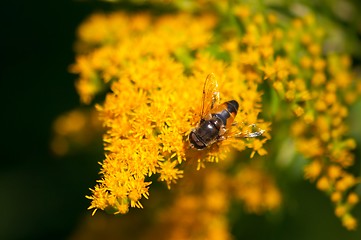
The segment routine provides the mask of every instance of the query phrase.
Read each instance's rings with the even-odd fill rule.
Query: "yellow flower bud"
[[[346,207],[341,205],[339,206],[337,206],[335,210],[335,215],[338,217],[343,217],[341,216],[345,215],[346,211]]]
[[[326,177],[321,177],[317,182],[317,188],[323,191],[327,191],[329,190],[331,185],[330,186],[330,182],[328,178]]]
[[[340,201],[342,198],[342,194],[339,192],[333,192],[331,195],[331,200],[336,203]]]
[[[344,226],[349,230],[355,230],[357,226],[357,220],[353,217],[351,215],[347,215],[343,217],[342,222],[343,226]]]
[[[359,202],[359,198],[357,194],[353,192],[349,194],[347,198],[347,202],[352,205],[354,205]]]
[[[342,172],[341,168],[339,166],[335,165],[332,165],[328,167],[328,176],[331,177],[329,178],[333,180],[339,177],[340,177],[340,176]]]

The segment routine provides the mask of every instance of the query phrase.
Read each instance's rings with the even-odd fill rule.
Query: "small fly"
[[[201,118],[197,126],[190,131],[189,137],[190,147],[202,150],[217,142],[222,141],[230,137],[254,138],[262,135],[265,131],[259,128],[258,131],[247,133],[238,132],[231,136],[228,134],[226,135],[233,124],[238,111],[239,105],[236,100],[231,100],[220,104],[220,98],[218,90],[218,84],[213,72],[206,77],[203,89],[201,113],[200,116]],[[255,128],[256,124],[252,124],[251,127]]]

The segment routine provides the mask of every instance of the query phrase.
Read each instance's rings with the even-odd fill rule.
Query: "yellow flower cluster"
[[[107,130],[104,136],[106,158],[102,164],[102,178],[93,190],[91,208],[98,209],[112,208],[117,213],[127,213],[129,206],[143,208],[139,200],[143,197],[148,198],[149,194],[150,177],[155,174],[159,174],[159,180],[167,183],[168,187],[184,175],[180,165],[185,161],[198,164],[198,169],[204,166],[204,162],[217,162],[225,158],[231,147],[241,150],[248,148],[253,149],[252,156],[256,153],[263,156],[267,153],[263,146],[269,134],[265,134],[266,138],[256,139],[245,139],[235,138],[212,145],[208,150],[200,151],[190,148],[187,137],[191,129],[195,127],[200,119],[200,109],[202,102],[202,88],[207,75],[212,71],[217,78],[222,99],[227,100],[235,99],[240,102],[240,110],[236,118],[238,125],[232,131],[250,132],[252,123],[269,132],[269,124],[257,118],[261,110],[261,92],[257,91],[257,81],[246,81],[237,64],[227,66],[223,61],[215,59],[205,52],[199,51],[188,64],[182,54],[206,47],[212,36],[210,29],[215,23],[214,17],[208,16],[191,17],[191,15],[165,16],[151,20],[150,16],[145,14],[129,16],[119,13],[109,15],[97,15],[89,19],[80,29],[80,37],[85,42],[96,45],[100,42],[99,38],[87,38],[88,30],[96,20],[96,28],[102,29],[101,35],[105,30],[99,26],[99,18],[108,23],[104,27],[109,26],[105,39],[114,39],[110,43],[98,48],[88,54],[80,55],[71,69],[81,75],[77,85],[83,100],[88,103],[96,92],[89,93],[88,89],[102,89],[95,86],[93,79],[101,79],[106,83],[110,83],[111,93],[107,94],[104,104],[97,106],[103,123]],[[114,25],[120,22],[125,22],[122,28],[122,34],[118,35],[114,32]],[[87,73],[90,68],[92,74],[82,74]],[[173,56],[181,60],[176,61]]]
[[[124,70],[135,71],[139,74],[146,74],[145,72],[141,73],[138,68],[130,70],[128,64],[133,63],[143,57],[163,58],[172,54],[177,55],[182,53],[182,49],[194,50],[198,48],[203,47],[208,43],[212,35],[209,30],[215,25],[215,19],[212,15],[208,15],[200,17],[197,24],[192,23],[194,19],[189,15],[183,14],[178,16],[170,15],[154,18],[149,14],[145,13],[133,15],[127,15],[121,12],[117,12],[109,15],[101,14],[94,14],[85,22],[79,27],[77,49],[79,53],[85,53],[77,55],[76,64],[71,66],[70,71],[80,75],[76,85],[81,98],[84,103],[90,103],[94,96],[102,92],[105,88],[104,84],[112,80],[116,80],[125,74]],[[147,83],[152,86],[152,81]]]
[[[176,192],[175,201],[171,206],[164,209],[160,212],[159,223],[160,229],[157,230],[162,233],[159,239],[215,239],[232,239],[230,232],[226,215],[229,208],[229,191],[225,185],[229,180],[225,174],[212,168],[207,168],[207,171],[202,171],[192,175],[193,177],[191,181],[185,178],[183,182],[179,184],[178,188],[182,188],[182,190]]]
[[[277,58],[275,62],[264,66],[267,71],[265,76],[271,83],[282,100],[288,102],[296,118],[292,126],[292,130],[296,143],[297,150],[310,160],[309,164],[305,167],[305,177],[313,181],[317,181],[317,188],[327,193],[335,204],[337,216],[341,218],[344,226],[349,229],[356,229],[356,220],[350,214],[350,210],[358,201],[357,195],[352,192],[353,187],[361,181],[346,171],[346,168],[354,164],[354,156],[350,151],[356,147],[355,140],[346,137],[347,131],[345,120],[348,114],[348,105],[354,102],[361,92],[361,86],[360,81],[356,81],[350,70],[350,59],[346,56],[323,53],[322,47],[324,31],[318,27],[312,15],[308,15],[301,19],[294,20],[292,24],[293,28],[281,34],[284,47],[276,50],[284,50],[285,56]],[[350,196],[356,201],[348,201]]]
[[[280,142],[272,142],[270,125],[289,127],[295,140],[296,149],[310,162],[305,166],[305,178],[316,182],[317,188],[327,193],[335,205],[335,212],[347,229],[356,229],[357,221],[350,212],[359,199],[352,189],[360,180],[345,170],[355,163],[351,151],[355,146],[355,141],[347,137],[347,127],[344,122],[348,114],[348,106],[358,98],[361,92],[361,85],[351,73],[350,60],[347,56],[329,53],[323,48],[325,31],[317,25],[316,20],[311,14],[299,19],[278,21],[276,14],[254,13],[247,6],[237,6],[233,8],[221,8],[217,15],[207,14],[193,14],[152,15],[148,13],[127,14],[119,12],[108,14],[94,14],[79,27],[78,57],[70,70],[79,75],[76,86],[83,103],[90,103],[95,96],[109,90],[102,105],[96,105],[106,132],[104,136],[106,155],[101,172],[102,177],[92,192],[90,209],[109,210],[116,214],[129,212],[129,207],[143,208],[140,199],[149,197],[149,188],[155,175],[169,187],[186,174],[185,163],[195,163],[198,170],[204,167],[206,162],[217,162],[221,160],[227,167],[238,163],[229,159],[232,148],[258,159],[257,164],[242,168],[233,176],[221,171],[216,173],[210,172],[223,182],[227,190],[218,191],[210,185],[219,186],[220,182],[203,183],[203,194],[179,193],[177,200],[167,211],[173,213],[164,217],[164,223],[184,219],[185,223],[171,228],[180,236],[188,237],[183,227],[195,225],[184,218],[184,212],[195,213],[205,216],[211,212],[217,216],[218,233],[214,233],[209,229],[201,234],[196,228],[192,234],[204,237],[221,236],[225,239],[229,238],[225,216],[228,198],[241,199],[248,211],[258,213],[279,208],[282,198],[274,180],[263,165],[267,144],[272,144],[274,150],[279,149]],[[222,101],[237,100],[240,104],[236,119],[237,124],[229,132],[250,132],[252,123],[266,131],[261,138],[231,138],[215,144],[203,151],[198,151],[189,147],[188,134],[199,123],[203,84],[208,73],[213,73],[218,81]],[[209,205],[201,206],[199,200],[214,193],[220,203],[209,197]],[[207,218],[202,222],[209,222],[211,218]]]
[[[234,211],[230,203],[236,204],[239,200],[246,205],[245,211],[260,214],[266,211],[278,209],[281,203],[281,197],[279,192],[274,184],[274,180],[261,167],[262,163],[257,160],[249,166],[246,165],[237,167],[237,173],[234,175],[225,172],[230,170],[225,166],[229,164],[233,165],[232,160],[229,159],[218,166],[209,167],[204,171],[199,171],[188,169],[183,179],[172,190],[173,203],[159,210],[157,217],[151,231],[159,234],[151,234],[156,239],[233,239],[230,229],[229,213]]]
[[[255,213],[259,214],[271,210],[277,209],[280,207],[282,196],[275,184],[274,179],[264,170],[260,168],[261,164],[254,162],[254,163],[244,167],[238,171],[235,177],[232,181],[235,194],[235,197],[243,201],[245,205],[246,210],[251,213]]]

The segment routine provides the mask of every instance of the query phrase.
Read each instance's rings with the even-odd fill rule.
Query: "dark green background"
[[[82,215],[90,213],[86,211],[89,202],[84,196],[89,193],[88,188],[92,186],[96,178],[98,165],[96,161],[88,161],[94,156],[87,156],[86,152],[63,158],[54,157],[49,148],[49,142],[52,136],[51,127],[52,123],[56,117],[63,113],[79,106],[79,101],[74,85],[75,76],[68,73],[67,68],[74,60],[73,46],[76,28],[83,19],[93,10],[94,6],[90,4],[83,4],[79,2],[57,1],[8,1],[0,7],[1,26],[1,55],[2,59],[1,68],[1,125],[2,129],[1,140],[0,195],[0,239],[60,239],[67,238],[76,227]]]
[[[1,86],[1,144],[0,191],[0,239],[68,239],[81,224],[85,216],[92,213],[86,210],[90,203],[84,196],[90,193],[88,187],[93,187],[97,178],[98,166],[97,161],[102,160],[101,139],[92,151],[84,151],[62,158],[55,157],[49,149],[49,142],[52,136],[51,125],[55,118],[65,112],[80,106],[74,87],[75,76],[68,73],[67,68],[74,60],[73,46],[76,28],[86,16],[97,9],[109,7],[105,4],[97,5],[92,3],[59,1],[40,2],[27,1],[21,2],[15,1],[11,3],[1,4],[0,12],[1,22]],[[347,232],[333,213],[333,208],[328,198],[308,182],[294,182],[290,181],[283,212],[279,217],[246,215],[240,212],[231,212],[232,218],[238,220],[232,227],[232,233],[239,239],[361,239],[360,227],[356,232]],[[361,221],[361,209],[359,205],[354,213]],[[130,234],[123,239],[132,239]]]

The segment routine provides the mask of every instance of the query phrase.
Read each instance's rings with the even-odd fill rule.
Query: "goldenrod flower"
[[[244,202],[247,211],[260,214],[266,211],[276,209],[280,206],[282,199],[281,195],[278,189],[275,185],[274,180],[263,170],[254,164],[251,164],[255,166],[246,167],[240,170],[234,180],[234,190],[237,198],[238,198]]]
[[[331,187],[329,179],[326,177],[321,177],[317,182],[317,188],[323,191],[328,191],[330,188]]]
[[[349,230],[355,230],[357,226],[357,220],[353,217],[350,215],[346,215],[342,218],[342,222],[345,227]]]
[[[257,91],[257,85],[252,82],[246,82],[234,74],[239,66],[235,64],[227,67],[225,63],[203,54],[197,55],[192,64],[192,75],[188,76],[184,74],[184,65],[174,60],[170,55],[176,52],[179,47],[198,48],[205,44],[211,34],[207,33],[209,17],[201,18],[202,25],[190,25],[189,15],[180,15],[176,20],[165,17],[159,19],[156,26],[150,31],[134,33],[132,27],[126,26],[129,32],[128,39],[118,39],[124,44],[114,44],[111,51],[97,50],[91,57],[96,54],[107,62],[112,62],[119,66],[119,70],[109,72],[109,65],[95,65],[94,71],[101,71],[102,75],[111,73],[110,77],[103,77],[106,83],[109,79],[115,79],[111,84],[111,90],[102,106],[98,106],[103,124],[107,129],[104,139],[106,154],[106,159],[102,165],[102,179],[93,191],[91,208],[105,209],[109,207],[115,208],[115,213],[123,213],[127,211],[126,206],[143,208],[140,201],[142,197],[148,198],[150,181],[146,179],[155,174],[159,174],[159,180],[167,183],[168,188],[184,175],[179,166],[185,161],[198,163],[198,169],[205,166],[204,162],[217,162],[225,158],[225,154],[232,145],[241,151],[247,147],[254,149],[252,156],[257,152],[260,156],[267,153],[262,147],[267,139],[233,139],[215,144],[210,148],[202,152],[190,148],[187,139],[190,130],[196,126],[200,119],[200,109],[202,98],[202,88],[207,75],[211,70],[218,79],[222,99],[228,100],[235,99],[240,102],[240,111],[235,120],[240,125],[232,131],[248,132],[247,125],[254,124],[263,129],[269,130],[269,124],[263,123],[258,119],[258,115],[261,110],[261,93]],[[139,48],[139,41],[146,39],[153,42],[156,35],[158,48],[149,48],[149,44],[143,46],[136,52],[126,53],[125,48],[134,49]],[[111,17],[109,21],[123,19],[131,23],[133,17],[128,17],[121,14],[116,17]],[[170,21],[177,25],[177,36],[169,37],[175,26],[170,27]],[[190,42],[187,36],[198,36]],[[112,30],[108,33],[118,37]],[[80,70],[75,64],[73,69]],[[163,34],[167,36],[159,39]],[[205,39],[200,41],[202,35]],[[139,19],[139,15],[133,18]],[[97,199],[101,196],[101,202]]]
[[[188,131],[197,124],[203,83],[206,74],[196,71],[194,75],[203,77],[187,77],[183,75],[183,69],[174,61],[165,58],[156,63],[152,60],[144,60],[128,65],[128,69],[124,71],[127,77],[112,85],[113,93],[108,95],[104,105],[98,108],[104,123],[108,130],[104,137],[107,160],[102,164],[104,180],[100,181],[98,188],[105,188],[110,198],[114,194],[120,202],[129,201],[131,207],[142,207],[140,200],[143,196],[147,198],[149,193],[147,187],[151,184],[145,179],[158,172],[160,181],[165,181],[170,189],[171,184],[183,175],[183,171],[178,168],[184,161],[197,162],[202,167],[204,162],[217,162],[225,157],[221,154],[228,151],[229,145],[235,145],[252,148],[262,156],[266,153],[262,146],[265,140],[237,140],[216,144],[209,149],[202,152],[190,149],[187,137]],[[223,91],[223,95],[227,100],[237,96],[244,99],[241,104],[250,104],[250,106],[241,107],[242,111],[239,115],[243,116],[242,121],[246,123],[257,122],[257,117],[251,112],[257,109],[258,97],[253,97],[254,94],[244,95],[244,91],[252,92],[242,87],[237,87],[237,80],[228,75],[228,69],[223,67],[221,76],[226,80],[230,88]],[[132,68],[140,67],[144,70],[142,74],[133,72]],[[91,205],[104,210],[105,206]],[[161,70],[160,64],[168,67]],[[249,142],[244,145],[243,141]]]
[[[212,2],[219,10],[218,15],[233,14],[231,18],[217,18],[217,14],[180,14],[154,16],[148,13],[128,14],[118,12],[110,14],[96,14],[85,22],[79,29],[78,56],[70,71],[80,74],[76,86],[83,102],[90,103],[95,96],[109,89],[102,104],[96,105],[106,131],[104,138],[105,159],[102,164],[101,179],[92,191],[90,209],[110,210],[116,213],[127,213],[130,207],[142,208],[142,200],[151,196],[152,179],[164,182],[169,188],[187,174],[185,163],[193,163],[198,170],[207,166],[207,162],[235,163],[228,159],[232,150],[249,154],[246,158],[253,158],[262,163],[270,150],[277,151],[282,140],[277,133],[271,132],[271,124],[277,128],[291,129],[297,151],[309,161],[304,168],[305,178],[315,182],[318,189],[328,194],[335,207],[335,213],[348,229],[354,229],[358,223],[350,214],[351,207],[359,201],[350,190],[359,182],[358,178],[348,173],[346,168],[355,164],[351,151],[355,146],[355,141],[347,136],[347,127],[344,121],[348,115],[348,107],[361,93],[361,84],[356,83],[350,68],[350,57],[323,52],[325,31],[317,26],[315,17],[311,14],[289,21],[278,21],[274,15],[265,15],[243,5],[226,12],[224,5]],[[242,187],[232,193],[244,203],[248,211],[257,213],[277,209],[282,201],[282,197],[271,175],[261,167],[252,165],[243,168],[234,176],[212,173],[218,180],[213,183],[202,182],[204,205],[200,205],[200,196],[189,193],[180,194],[170,210],[174,215],[163,217],[172,222],[177,216],[184,226],[175,227],[181,237],[187,238],[184,227],[194,224],[181,217],[184,212],[204,214],[202,221],[219,225],[221,230],[213,235],[228,238],[224,216],[227,206],[226,199],[233,194],[218,188],[222,184],[230,189],[235,185]],[[190,147],[187,138],[190,132],[200,121],[203,85],[206,77],[212,72],[218,81],[222,101],[235,100],[240,104],[234,126],[230,126],[229,132],[251,133],[253,124],[266,131],[260,138],[232,138],[214,143],[206,150],[198,151]],[[211,229],[204,234],[193,229],[195,236],[210,237]],[[213,222],[208,216],[213,210],[219,221]],[[207,197],[210,192],[220,201]],[[269,141],[272,136],[278,136],[275,142]]]
[[[333,192],[331,195],[331,199],[334,203],[338,203],[341,199],[342,201],[342,194],[339,192]]]
[[[305,178],[310,180],[313,181],[317,178],[318,178],[322,170],[322,165],[320,161],[314,160],[313,162],[306,166],[304,170],[305,172]]]

